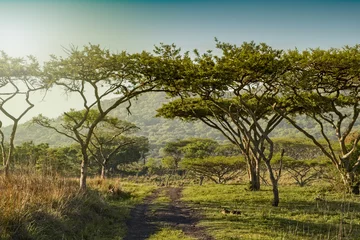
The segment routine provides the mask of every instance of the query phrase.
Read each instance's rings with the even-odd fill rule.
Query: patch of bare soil
[[[169,188],[158,189],[151,195],[145,199],[144,203],[137,206],[132,210],[128,224],[128,233],[124,240],[140,240],[148,238],[160,229],[164,227],[169,227],[181,230],[187,235],[202,240],[213,240],[214,238],[208,235],[203,227],[197,225],[202,216],[196,211],[187,206],[180,200],[182,188],[173,188],[169,187]],[[166,195],[170,197],[171,201],[167,204],[158,205],[153,203],[161,191],[165,191]]]

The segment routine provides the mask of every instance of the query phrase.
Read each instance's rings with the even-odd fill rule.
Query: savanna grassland
[[[91,179],[89,182],[89,191],[82,193],[78,191],[78,183],[75,179],[37,176],[31,175],[20,175],[13,176],[9,179],[0,178],[0,189],[1,193],[0,204],[0,239],[122,239],[126,232],[125,220],[129,215],[130,208],[136,204],[140,203],[144,196],[148,195],[155,187],[147,184],[138,184],[120,181],[119,179],[109,180]],[[114,189],[114,192],[109,192],[109,188]]]
[[[2,52],[0,56],[0,111],[13,122],[6,133],[0,120],[0,143],[2,163],[0,170],[0,239],[122,239],[126,240],[147,239],[226,239],[360,239],[360,131],[359,127],[360,105],[360,45],[329,49],[287,50],[276,49],[264,43],[245,42],[239,46],[215,40],[216,50],[184,52],[174,44],[161,44],[155,47],[153,52],[143,51],[138,53],[112,52],[97,45],[90,44],[80,49],[73,47],[66,51],[66,57],[52,55],[51,60],[41,64],[32,56],[25,59],[11,57]],[[40,127],[37,132],[28,129],[28,136],[48,135],[42,129],[53,131],[67,139],[62,146],[57,134],[52,141],[35,142],[27,138],[19,145],[15,140],[20,121],[36,104],[31,98],[34,92],[51,90],[55,85],[65,95],[77,96],[83,109],[78,110],[71,108],[60,115],[56,121],[41,113],[30,121]],[[133,104],[138,104],[139,110],[148,108],[135,101],[141,96],[154,92],[167,93],[170,101],[160,101],[150,97],[145,102],[158,103],[156,110],[146,111],[143,119],[136,124],[126,121],[115,109],[129,116]],[[12,99],[23,98],[25,107],[19,115],[11,114]],[[168,119],[167,123],[153,120],[149,115]],[[154,125],[153,131],[141,132],[145,125]],[[180,122],[190,123],[180,127]],[[306,139],[295,139],[299,135]]]
[[[270,186],[263,186],[260,191],[249,191],[246,185],[237,183],[229,184],[215,184],[207,181],[201,186],[188,182],[173,181],[164,187],[140,177],[128,179],[117,178],[104,180],[99,178],[89,179],[89,191],[82,193],[78,191],[78,183],[76,179],[56,177],[43,177],[19,174],[7,180],[1,177],[0,184],[1,193],[0,212],[0,239],[126,239],[129,228],[133,227],[129,221],[131,210],[147,201],[143,219],[152,225],[144,239],[158,240],[165,239],[257,239],[360,239],[360,200],[358,196],[347,194],[326,183],[316,183],[311,186],[300,187],[286,183],[279,187],[281,201],[278,207],[271,207],[272,194]],[[211,238],[195,237],[192,232],[198,229]],[[177,197],[171,192],[178,189]],[[184,221],[184,216],[190,218],[188,222]]]
[[[271,200],[271,189],[265,186],[260,192],[249,192],[244,185],[216,185],[212,184],[201,187],[194,186],[186,188],[183,192],[183,200],[195,209],[199,209],[203,212],[204,217],[199,224],[206,227],[211,234],[217,239],[360,239],[360,199],[356,196],[352,196],[330,191],[326,187],[318,186],[300,187],[288,186],[280,187],[281,195],[281,204],[277,207],[269,207]],[[222,213],[223,208],[242,212],[240,214]]]

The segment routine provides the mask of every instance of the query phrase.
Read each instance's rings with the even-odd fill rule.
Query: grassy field
[[[131,207],[141,202],[144,197],[149,194],[155,187],[151,185],[126,182],[118,180],[109,180],[89,179],[89,190],[86,194],[78,192],[78,181],[72,179],[48,177],[44,177],[32,175],[16,175],[7,180],[0,177],[0,239],[34,239],[38,240],[45,239],[122,239],[126,232],[126,227],[125,222],[129,214]],[[108,192],[110,185],[116,190],[115,194]]]
[[[325,188],[320,186],[306,187],[301,188],[292,186],[280,187],[280,206],[276,208],[270,206],[272,195],[270,187],[263,187],[261,191],[257,192],[252,192],[245,190],[246,185],[221,185],[209,184],[202,186],[191,186],[186,188],[183,192],[183,200],[193,207],[200,210],[204,214],[204,218],[200,224],[207,227],[209,233],[219,240],[250,239],[350,239],[360,239],[360,201],[359,197],[341,194],[329,191]],[[223,208],[231,210],[239,210],[242,214],[225,214],[221,213]],[[323,200],[315,200],[317,198]]]
[[[188,205],[203,213],[203,218],[199,224],[205,227],[209,234],[220,240],[249,239],[354,239],[360,239],[360,200],[359,196],[346,195],[321,185],[308,187],[286,186],[280,187],[280,207],[271,207],[272,193],[270,187],[264,187],[258,192],[247,191],[245,185],[229,185],[206,184],[202,186],[194,185],[184,187],[182,200]],[[25,175],[19,175],[6,180],[0,177],[0,239],[121,239],[125,236],[127,228],[125,223],[132,207],[138,204],[156,188],[155,184],[143,183],[137,183],[119,179],[102,180],[98,179],[88,179],[89,191],[85,194],[78,192],[78,181],[74,179]],[[166,226],[150,236],[150,240],[159,239],[191,239],[178,230]],[[152,203],[149,211],[153,211],[170,203],[170,198],[163,189]],[[222,213],[223,209],[240,211],[240,214]],[[109,193],[109,188],[114,188],[114,193]]]

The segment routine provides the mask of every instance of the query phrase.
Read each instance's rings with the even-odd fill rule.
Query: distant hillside
[[[137,135],[146,136],[152,145],[162,145],[166,142],[189,137],[197,137],[212,138],[221,141],[226,140],[223,136],[215,130],[200,122],[184,122],[177,120],[171,120],[160,118],[155,118],[156,113],[156,109],[160,107],[163,103],[169,102],[169,99],[166,99],[166,95],[162,93],[146,93],[138,98],[137,100],[132,100],[131,115],[129,115],[126,109],[129,103],[125,103],[114,110],[111,114],[112,115],[136,124],[140,129]],[[27,141],[33,141],[36,143],[48,143],[51,145],[56,146],[65,145],[71,143],[71,140],[49,129],[33,124],[30,121],[23,124],[19,125],[16,137],[16,144],[17,144]],[[105,106],[109,105],[117,99],[113,99],[111,100],[106,100],[102,103]],[[6,127],[4,130],[5,135],[9,135],[11,127]]]
[[[225,141],[225,138],[216,130],[211,128],[200,122],[184,122],[177,120],[171,120],[155,117],[157,109],[163,104],[169,102],[164,93],[145,93],[136,100],[131,100],[131,115],[126,109],[129,103],[125,103],[114,110],[111,114],[121,119],[134,123],[140,128],[139,135],[148,137],[151,145],[156,146],[160,146],[169,141],[191,137],[196,137],[211,138],[220,141]],[[48,143],[54,146],[65,145],[71,143],[69,139],[50,130],[28,122],[19,126],[16,138],[16,144],[27,141],[33,141],[36,143]],[[272,136],[277,137],[305,137],[285,121],[284,121],[273,131]],[[316,133],[317,137],[321,137],[317,128],[309,121],[304,117],[298,117],[297,121],[307,129]],[[110,105],[115,99],[103,101],[104,106]],[[10,131],[10,126],[4,129],[5,134],[8,135]],[[332,135],[333,129],[329,129]]]

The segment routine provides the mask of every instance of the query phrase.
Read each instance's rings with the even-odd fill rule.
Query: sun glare
[[[34,34],[34,30],[30,27],[26,27],[22,25],[18,24],[12,24],[2,23],[0,26],[0,50],[4,51],[11,56],[18,57],[23,57],[27,55],[34,55],[38,51],[40,47],[37,42],[38,35]]]

